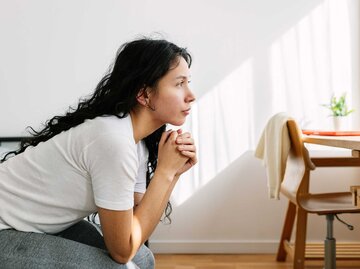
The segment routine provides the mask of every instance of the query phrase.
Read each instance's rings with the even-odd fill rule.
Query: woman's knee
[[[152,252],[149,248],[144,245],[142,245],[135,256],[132,261],[141,269],[151,269],[155,268],[155,260],[154,256]]]

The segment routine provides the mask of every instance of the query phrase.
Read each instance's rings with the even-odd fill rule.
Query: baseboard
[[[151,249],[154,253],[177,253],[181,254],[188,253],[194,253],[198,254],[203,253],[209,253],[230,254],[239,253],[250,254],[254,254],[263,253],[261,254],[272,253],[270,254],[276,253],[278,246],[278,242],[264,241],[199,241],[176,241],[154,240],[150,240],[149,245]]]

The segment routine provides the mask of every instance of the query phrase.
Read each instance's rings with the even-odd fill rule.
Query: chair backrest
[[[297,203],[297,195],[304,191],[307,192],[309,187],[309,171],[315,169],[314,163],[312,163],[307,150],[304,145],[301,132],[297,124],[294,120],[288,120],[287,124],[291,145],[289,154],[287,160],[286,164],[286,168],[283,180],[281,186],[281,192],[291,200],[295,203]]]

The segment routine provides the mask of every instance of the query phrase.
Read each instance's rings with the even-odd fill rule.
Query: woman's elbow
[[[135,255],[137,251],[136,250],[133,246],[132,244],[127,244],[124,242],[120,241],[120,243],[118,245],[110,244],[109,245],[107,248],[112,259],[116,262],[121,264],[125,264],[131,261],[132,259]]]
[[[135,255],[137,255],[137,259],[141,259],[141,263],[147,265],[143,267],[149,269],[154,269],[155,267],[155,259],[153,254],[149,248],[148,248],[144,245],[142,245],[136,253],[133,253],[128,255],[124,255],[124,253],[118,253],[111,255],[112,259],[116,262],[120,264],[126,264],[130,262],[131,262]]]
[[[131,255],[127,255],[113,254],[110,253],[110,255],[114,261],[121,264],[125,264],[131,261]]]

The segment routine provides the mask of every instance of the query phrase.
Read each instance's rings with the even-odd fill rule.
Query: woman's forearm
[[[145,194],[142,199],[141,203],[137,206],[134,212],[131,239],[132,248],[133,252],[131,256],[135,255],[137,250],[150,236],[156,227],[159,222],[169,200],[170,196],[177,181],[179,177],[166,174],[159,171],[156,171],[149,185]]]

